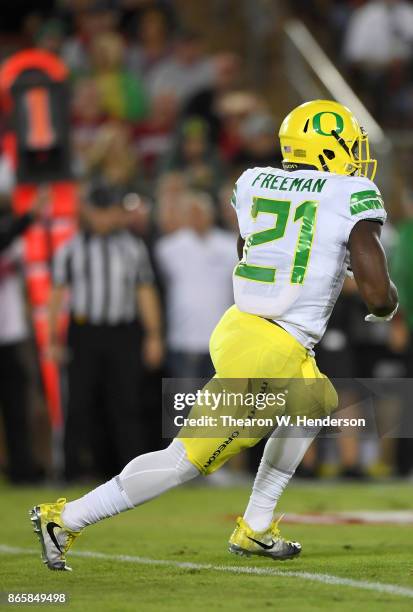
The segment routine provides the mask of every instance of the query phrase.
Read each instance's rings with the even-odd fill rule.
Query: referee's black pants
[[[86,476],[110,477],[119,472],[128,462],[140,452],[142,433],[139,402],[139,392],[141,372],[141,331],[137,323],[123,324],[114,326],[104,325],[79,324],[72,320],[69,326],[68,337],[69,362],[68,369],[68,397],[65,430],[64,450],[65,454],[65,475],[68,480],[76,480]]]
[[[0,345],[0,404],[3,417],[4,431],[7,445],[8,465],[8,475],[11,481],[17,483],[29,482],[35,479],[36,467],[33,460],[29,427],[29,411],[27,370],[23,358],[24,346],[23,342]]]

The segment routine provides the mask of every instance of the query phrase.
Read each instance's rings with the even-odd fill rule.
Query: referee
[[[98,460],[101,475],[118,470],[139,453],[142,440],[140,429],[139,398],[139,381],[143,366],[154,369],[160,366],[163,356],[159,296],[154,284],[154,276],[145,243],[125,229],[125,219],[129,214],[120,205],[108,206],[120,196],[107,191],[99,194],[98,202],[108,205],[99,209],[88,206],[83,209],[83,227],[76,236],[57,251],[53,263],[53,286],[50,304],[50,355],[58,360],[66,353],[68,364],[68,397],[64,447],[66,480],[73,481],[90,474],[91,459]],[[68,290],[69,291],[70,317],[66,352],[59,343],[58,320]]]

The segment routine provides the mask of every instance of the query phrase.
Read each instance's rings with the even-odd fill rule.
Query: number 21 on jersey
[[[267,243],[282,239],[285,233],[292,201],[274,200],[254,196],[251,214],[255,220],[261,212],[275,216],[274,227],[250,234],[245,242],[242,261],[236,266],[234,271],[235,275],[253,281],[267,283],[275,283],[276,267],[260,266],[246,263],[251,249]],[[303,284],[309,262],[314,235],[318,204],[316,201],[303,201],[295,210],[293,222],[300,222],[300,226],[295,251],[293,255],[290,280],[292,284]]]

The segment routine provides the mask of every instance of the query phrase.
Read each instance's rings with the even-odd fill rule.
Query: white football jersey
[[[376,185],[367,178],[346,176],[311,170],[286,171],[267,167],[250,169],[243,173],[236,183],[232,199],[238,218],[240,233],[245,242],[243,257],[233,271],[234,300],[240,310],[274,320],[310,350],[322,337],[343,284],[349,261],[348,242],[351,230],[359,220],[372,219],[384,223],[386,216],[382,198]]]

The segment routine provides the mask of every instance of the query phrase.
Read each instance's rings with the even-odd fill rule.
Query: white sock
[[[184,446],[179,440],[174,440],[167,448],[159,451],[142,455],[132,460],[117,477],[98,487],[79,499],[67,503],[62,514],[62,519],[67,528],[77,531],[88,525],[93,524],[105,518],[115,515],[144,503],[166,491],[200,474],[197,468],[188,460]]]
[[[62,514],[62,519],[65,526],[74,531],[79,531],[86,526],[134,507],[132,503],[123,489],[118,476],[101,485],[80,498],[66,504]]]
[[[280,426],[266,444],[261,462],[257,472],[249,502],[244,514],[244,518],[253,531],[264,532],[271,524],[277,502],[307,450],[321,428],[284,427]]]

